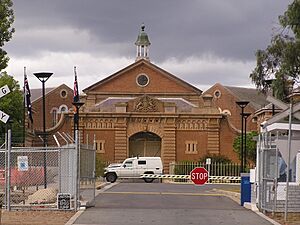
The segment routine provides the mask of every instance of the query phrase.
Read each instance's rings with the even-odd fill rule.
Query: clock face
[[[149,81],[149,77],[145,74],[141,74],[137,76],[136,80],[138,85],[142,87],[144,87],[148,85]]]

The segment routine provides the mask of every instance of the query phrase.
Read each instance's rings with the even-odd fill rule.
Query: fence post
[[[7,198],[6,206],[6,208],[9,212],[11,208],[10,205],[10,190],[11,174],[10,161],[11,163],[11,129],[9,129],[7,135],[7,167],[7,176],[6,191],[7,195],[6,200]]]

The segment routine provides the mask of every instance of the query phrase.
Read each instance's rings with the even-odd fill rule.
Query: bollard
[[[241,173],[241,190],[240,188],[241,192],[241,206],[243,206],[245,202],[251,202],[251,191],[250,174],[248,173]]]

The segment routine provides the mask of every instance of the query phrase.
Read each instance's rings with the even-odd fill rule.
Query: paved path
[[[85,224],[94,225],[157,225],[196,225],[200,224],[207,225],[216,225],[220,224],[225,225],[270,225],[271,223],[258,216],[257,214],[240,206],[235,202],[228,198],[212,191],[214,186],[207,185],[199,187],[192,185],[165,184],[157,183],[151,184],[137,183],[121,183],[98,195],[96,199],[96,207],[87,209],[77,219],[74,224],[79,225]]]

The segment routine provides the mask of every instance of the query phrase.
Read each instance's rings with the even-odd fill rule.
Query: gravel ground
[[[21,211],[2,211],[1,220],[1,225],[63,225],[76,213],[73,211]]]

